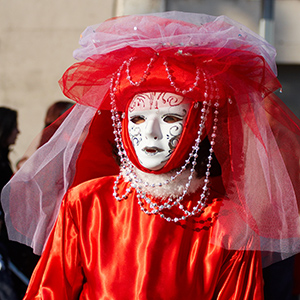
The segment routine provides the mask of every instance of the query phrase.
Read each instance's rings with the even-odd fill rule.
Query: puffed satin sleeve
[[[53,300],[74,299],[78,299],[83,286],[83,275],[80,256],[78,254],[78,231],[72,217],[64,199],[55,227],[48,240],[46,247],[32,276],[24,300],[34,299]]]

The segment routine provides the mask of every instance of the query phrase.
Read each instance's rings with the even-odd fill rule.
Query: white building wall
[[[0,0],[0,104],[19,110],[19,126],[21,133],[13,150],[10,155],[13,164],[20,159],[32,140],[43,127],[44,118],[47,107],[58,99],[65,99],[58,85],[58,81],[66,69],[75,62],[72,56],[73,50],[79,46],[78,42],[81,32],[89,25],[99,23],[113,16],[114,12],[113,2],[108,0],[53,0],[49,1],[43,0]]]
[[[274,28],[275,34],[274,38],[275,42],[275,46],[277,50],[277,63],[296,64],[300,64],[300,0],[279,0],[275,2],[275,24]]]

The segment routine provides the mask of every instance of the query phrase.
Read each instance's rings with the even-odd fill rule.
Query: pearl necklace
[[[131,85],[138,86],[144,82],[150,74],[150,70],[156,58],[151,58],[147,67],[139,81],[132,81],[130,74],[130,66],[134,58],[130,58],[129,61],[125,60],[111,79],[110,91],[112,120],[114,129],[115,140],[120,158],[121,168],[129,178],[130,186],[123,195],[119,196],[118,191],[119,180],[122,176],[121,171],[114,183],[114,188],[113,196],[118,201],[125,200],[134,188],[141,211],[148,215],[159,215],[169,222],[177,222],[198,214],[206,207],[206,201],[209,194],[209,180],[213,149],[215,142],[217,128],[219,100],[218,88],[216,88],[216,82],[207,79],[206,74],[202,71],[204,84],[204,96],[206,100],[203,101],[203,106],[201,110],[201,114],[197,138],[190,154],[184,165],[173,175],[168,179],[163,182],[151,184],[140,179],[134,170],[134,166],[129,159],[124,148],[122,140],[122,125],[121,118],[117,111],[115,96],[120,80],[121,73],[126,65],[127,78]],[[210,143],[211,147],[209,150],[208,162],[206,168],[204,183],[200,197],[195,206],[190,211],[181,203],[186,195],[191,184],[195,172],[196,160],[198,156],[199,145],[201,141],[201,138],[213,99],[215,100],[214,105],[214,118]],[[143,191],[143,187],[161,187],[166,185],[173,181],[186,170],[190,165],[190,174],[181,195],[175,198],[171,196],[163,203],[159,204],[151,200],[149,196]],[[182,90],[178,88],[173,80],[168,63],[165,58],[164,64],[167,76],[170,81],[170,85],[174,87],[175,91],[184,94],[193,91],[198,84],[200,77],[200,69],[197,67],[195,81],[190,88]],[[184,214],[175,218],[165,216],[164,211],[172,209],[176,205]],[[145,208],[145,203],[147,203],[150,209]],[[216,91],[216,95],[208,92],[212,91]],[[195,108],[199,105],[197,101]]]

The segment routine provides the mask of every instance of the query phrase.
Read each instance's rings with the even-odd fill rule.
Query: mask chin
[[[158,165],[154,163],[155,164],[148,163],[144,164],[146,163],[141,163],[140,161],[140,163],[142,166],[150,171],[158,171],[163,168],[166,163],[167,162],[162,162],[162,163]]]

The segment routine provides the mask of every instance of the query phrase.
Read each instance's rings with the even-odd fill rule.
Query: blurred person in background
[[[3,186],[9,181],[13,174],[9,158],[10,146],[15,144],[18,134],[20,133],[18,128],[17,121],[17,111],[11,109],[6,107],[0,107],[0,166],[0,189],[2,190]]]
[[[52,130],[51,135],[47,134],[44,134],[47,132],[43,132],[40,142],[38,147],[40,147],[48,141],[63,121],[65,117],[59,118],[75,104],[70,101],[62,100],[61,101],[57,101],[50,105],[48,109],[47,110],[44,122],[46,128],[57,120],[58,121],[54,124],[56,125],[52,127]]]
[[[7,299],[11,300],[16,299],[22,299],[32,272],[38,260],[39,256],[33,254],[33,252],[31,248],[17,242],[9,241],[5,224],[3,211],[1,206],[1,216],[0,225],[1,229],[0,238],[0,272],[7,272],[0,275],[1,282],[0,289],[3,293],[0,292],[0,299]],[[11,146],[15,144],[17,137],[20,132],[18,128],[17,111],[6,107],[0,107],[0,191],[10,179],[14,174],[9,157],[9,153],[11,150]]]
[[[52,124],[53,122],[65,113],[68,109],[72,107],[74,103],[70,101],[65,100],[55,101],[52,105],[51,104],[47,110],[44,122],[45,126],[45,128]]]
[[[11,149],[11,146],[15,144],[19,131],[17,121],[17,111],[6,107],[0,107],[0,192],[5,184],[9,181],[13,174],[13,172],[9,158],[9,153]],[[4,216],[2,206],[0,206],[1,210],[0,211],[0,299],[5,300],[7,299],[12,300],[18,299],[14,289],[13,275],[9,267],[9,255],[7,247],[7,234],[6,229],[4,223]]]
[[[35,151],[37,149],[47,142],[55,132],[63,121],[66,116],[61,116],[73,106],[73,104],[71,101],[63,100],[59,100],[50,105],[47,110],[44,121],[44,129],[32,142],[21,159],[17,162],[16,167],[18,171],[24,163]],[[56,121],[57,121],[51,128],[47,128]]]

